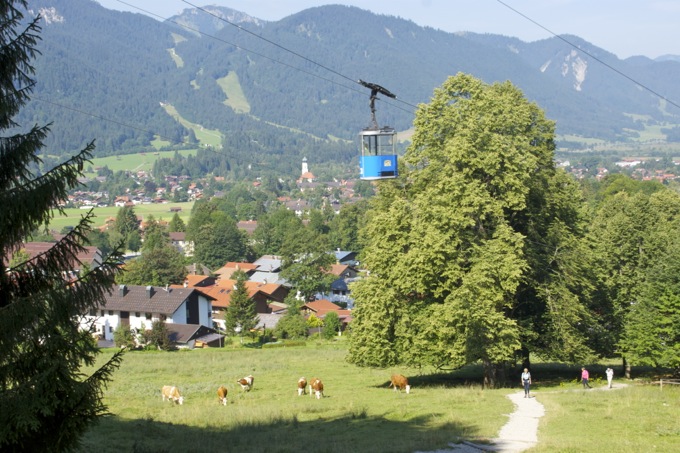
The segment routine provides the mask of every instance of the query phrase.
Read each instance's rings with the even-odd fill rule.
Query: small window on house
[[[105,315],[105,311],[103,310],[100,311],[100,316],[104,317],[103,316]]]
[[[142,317],[141,316],[140,312],[135,312],[135,317],[140,318],[138,317]]]
[[[152,318],[152,314],[150,313],[145,313],[145,316],[146,320],[151,320]]]
[[[167,320],[167,316],[163,314],[161,314],[160,318],[162,321],[166,321]]]
[[[109,333],[113,333],[113,329],[114,330],[112,326],[109,326]]]
[[[92,316],[96,316],[97,314],[97,313],[96,309],[92,309],[89,311],[89,315]]]
[[[108,313],[108,314],[112,316],[114,313],[114,311],[113,310],[109,310]]]

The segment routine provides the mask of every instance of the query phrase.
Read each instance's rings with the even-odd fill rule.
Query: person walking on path
[[[584,390],[586,388],[590,389],[592,388],[589,384],[589,374],[588,370],[584,367],[582,367],[581,379],[582,381],[583,386]]]
[[[523,386],[524,390],[524,398],[529,398],[530,396],[531,375],[527,368],[524,368],[523,372],[521,375],[521,382]]]
[[[608,384],[608,388],[612,389],[612,382],[614,373],[613,369],[609,368],[607,368],[606,371],[606,375]]]

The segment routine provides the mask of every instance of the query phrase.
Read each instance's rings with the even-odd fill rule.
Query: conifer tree
[[[255,327],[257,323],[257,316],[254,301],[250,298],[246,284],[247,276],[243,271],[237,271],[233,274],[233,278],[236,282],[230,296],[230,303],[225,315],[225,324],[227,332],[230,334],[238,330],[241,337]]]
[[[77,255],[85,250],[83,245],[94,216],[90,211],[75,228],[46,252],[27,260],[13,261],[11,267],[0,272],[0,451],[64,451],[76,448],[82,433],[107,410],[102,401],[102,389],[122,359],[118,353],[88,376],[82,370],[83,365],[92,366],[99,350],[88,331],[80,329],[79,317],[97,306],[111,287],[118,269],[119,256],[117,252],[102,263],[88,266],[74,280],[66,281],[64,275],[78,265]],[[23,19],[28,5],[25,0],[1,0],[0,5],[0,202],[4,212],[0,218],[0,256],[9,259],[22,248],[22,244],[33,231],[46,229],[51,219],[60,212],[57,203],[67,197],[68,190],[79,185],[78,179],[94,148],[93,142],[73,158],[36,177],[30,169],[41,163],[38,153],[49,130],[49,126],[35,126],[24,131],[13,119],[29,99],[34,84],[31,60],[36,56],[40,30],[39,17],[27,22]]]

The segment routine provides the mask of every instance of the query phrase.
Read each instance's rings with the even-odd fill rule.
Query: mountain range
[[[356,134],[370,123],[369,90],[357,83],[359,79],[377,83],[397,95],[396,99],[380,99],[377,103],[378,122],[404,132],[411,128],[417,104],[429,101],[434,89],[457,72],[469,73],[489,83],[510,80],[556,122],[560,146],[577,148],[581,139],[598,139],[615,142],[637,139],[644,130],[680,126],[680,109],[665,100],[680,99],[680,57],[668,56],[654,60],[644,57],[622,59],[575,36],[566,35],[528,43],[512,37],[491,34],[447,33],[392,16],[378,15],[355,7],[332,5],[310,8],[277,21],[263,21],[231,8],[211,6],[189,9],[162,22],[142,14],[107,10],[92,0],[29,0],[30,13],[43,15],[33,100],[17,119],[24,126],[52,122],[52,132],[46,144],[48,153],[57,156],[72,153],[96,138],[98,156],[149,150],[151,141],[160,138],[169,149],[205,144],[204,132],[219,138],[211,148],[229,158],[229,166],[297,171],[303,155],[313,164],[356,165]]]

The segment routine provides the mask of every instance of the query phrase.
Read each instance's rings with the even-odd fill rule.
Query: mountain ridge
[[[434,89],[456,72],[467,72],[489,83],[510,80],[556,121],[558,134],[610,141],[634,140],[646,127],[673,127],[680,122],[680,112],[666,106],[659,98],[600,63],[598,59],[672,99],[680,99],[680,89],[675,82],[680,75],[680,62],[670,57],[658,61],[643,57],[622,59],[575,36],[563,35],[573,46],[556,37],[530,42],[502,35],[446,32],[393,16],[377,15],[356,7],[332,5],[309,8],[276,21],[264,21],[228,7],[203,7],[215,15],[191,8],[163,22],[144,15],[107,10],[91,0],[36,0],[28,5],[36,11],[41,8],[64,20],[44,22],[40,56],[36,61],[36,97],[50,102],[33,101],[21,119],[24,125],[54,120],[48,144],[51,154],[65,154],[80,148],[90,137],[98,140],[97,155],[109,155],[148,149],[155,135],[174,143],[196,143],[192,133],[168,115],[160,103],[171,104],[187,121],[222,132],[224,152],[236,167],[264,163],[294,172],[303,155],[318,163],[331,162],[347,166],[355,165],[355,134],[369,123],[368,90],[355,84],[358,78],[380,84],[399,96],[395,100],[381,100],[378,104],[378,122],[403,130],[410,129],[416,104],[428,101]],[[230,107],[229,91],[219,85],[231,73],[250,108],[246,113]],[[217,16],[239,25],[235,28]],[[559,145],[570,145],[564,138]]]

